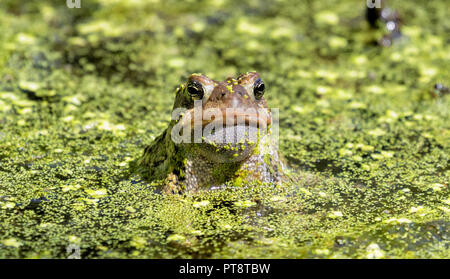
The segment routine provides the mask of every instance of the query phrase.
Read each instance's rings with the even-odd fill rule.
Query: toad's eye
[[[259,78],[255,81],[254,86],[254,95],[256,99],[261,99],[263,97],[265,90],[265,85],[263,81]]]
[[[203,87],[200,82],[193,80],[194,81],[190,81],[187,86],[187,90],[190,96],[195,100],[199,100],[203,98],[204,92]]]

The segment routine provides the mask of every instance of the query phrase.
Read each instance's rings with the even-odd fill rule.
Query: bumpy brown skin
[[[232,142],[232,146],[241,146],[243,149],[235,148],[230,150],[223,146],[212,145],[204,142],[200,143],[174,143],[172,136],[172,130],[179,123],[193,127],[191,121],[186,121],[185,116],[194,113],[194,99],[201,99],[203,111],[210,108],[224,110],[228,108],[251,109],[268,108],[264,97],[256,96],[254,92],[255,83],[261,82],[258,73],[252,72],[240,75],[237,79],[230,78],[222,82],[214,81],[203,75],[197,74],[191,75],[186,83],[181,86],[177,91],[173,109],[186,108],[185,113],[171,121],[168,128],[150,145],[145,150],[143,155],[135,164],[134,171],[147,180],[165,180],[163,192],[170,193],[193,192],[204,189],[210,189],[221,186],[228,182],[233,182],[237,184],[244,182],[255,182],[271,184],[279,184],[282,167],[276,147],[272,141],[270,133],[260,133],[257,142],[246,142],[245,146]],[[187,88],[191,83],[202,84],[203,96],[199,98],[190,94]],[[264,130],[260,128],[271,124],[271,117],[269,113],[258,118],[257,124],[260,132]],[[202,129],[207,124],[214,121],[202,124]]]

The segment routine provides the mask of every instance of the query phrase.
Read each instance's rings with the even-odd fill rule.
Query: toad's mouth
[[[247,158],[258,144],[260,136],[267,134],[271,123],[271,116],[268,109],[249,109],[245,110],[241,109],[210,109],[195,111],[193,109],[186,112],[177,124],[184,128],[182,132],[185,143],[189,143],[197,152],[214,161],[239,161]]]
[[[207,109],[199,111],[191,110],[182,118],[182,126],[189,126],[194,129],[199,128],[204,129],[209,127],[210,128],[214,127],[216,129],[238,126],[254,127],[260,129],[267,129],[271,123],[270,111],[267,109],[236,109],[229,108],[225,109]]]
[[[241,125],[239,124],[223,126],[218,128],[215,125],[209,126],[215,122],[211,122],[207,124],[203,130],[201,141],[194,141],[191,147],[195,149],[197,153],[201,154],[205,157],[212,161],[219,162],[235,162],[244,160],[250,156],[258,145],[260,138],[264,133],[261,129],[251,125]],[[253,123],[252,121],[247,123]]]

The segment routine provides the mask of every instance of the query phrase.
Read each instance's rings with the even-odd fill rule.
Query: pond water
[[[386,3],[402,17],[401,34],[388,48],[376,44],[389,30],[370,28],[364,17],[365,1],[284,1],[254,0],[152,1],[99,0],[83,1],[80,9],[69,9],[60,1],[31,1],[3,0],[0,4],[0,177],[0,258],[68,258],[68,247],[79,247],[81,258],[449,258],[449,191],[449,99],[444,87],[450,87],[450,56],[448,6],[447,1],[390,1]],[[127,167],[168,125],[176,89],[190,74],[200,72],[218,80],[247,71],[258,71],[267,86],[266,95],[268,105],[280,111],[280,153],[286,162],[289,179],[279,188],[251,184],[235,185],[203,193],[180,195],[160,195],[156,189],[163,181],[143,182],[139,178],[123,179]]]

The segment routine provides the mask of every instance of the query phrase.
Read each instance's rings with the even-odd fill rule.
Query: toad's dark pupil
[[[265,84],[259,79],[255,82],[254,91],[254,93],[256,98],[259,99],[264,95],[265,88]]]
[[[198,98],[200,98],[199,99],[203,97],[203,87],[197,82],[193,82],[189,84],[187,89],[189,94],[193,97]]]

